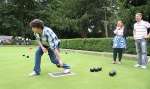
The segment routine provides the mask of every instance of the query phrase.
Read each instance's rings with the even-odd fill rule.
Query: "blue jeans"
[[[148,63],[147,52],[147,41],[144,39],[139,39],[135,40],[136,49],[138,62],[139,65],[146,65]]]
[[[41,48],[42,47],[38,47],[37,51],[36,49],[35,58],[35,63],[34,70],[39,76],[41,69],[40,67],[41,63],[41,58],[43,54],[43,52]],[[48,54],[52,63],[55,64],[56,64],[57,67],[61,67],[59,65],[59,63],[58,59],[57,59],[55,54],[53,50],[49,48],[48,49]],[[70,69],[70,66],[66,64],[63,64],[62,68],[66,69]]]

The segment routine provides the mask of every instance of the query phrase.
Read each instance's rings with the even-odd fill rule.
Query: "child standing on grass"
[[[127,33],[123,23],[120,19],[117,23],[116,29],[114,31],[115,37],[114,35],[113,42],[113,64],[117,64],[115,63],[121,64],[122,55],[124,50],[126,47],[126,33]],[[117,55],[119,60],[118,63],[117,61],[116,63]]]
[[[47,53],[48,51],[48,54],[52,63],[53,63],[54,65],[55,63],[58,68],[62,68],[65,70],[62,72],[66,73],[70,73],[70,66],[66,64],[63,63],[60,56],[59,45],[60,45],[60,41],[54,32],[48,27],[44,26],[44,24],[42,20],[38,19],[34,19],[34,20],[30,22],[30,27],[31,25],[32,31],[33,31],[38,43],[39,47],[38,47],[36,52],[35,55],[35,63],[33,71],[30,75],[29,73],[30,76],[40,75],[41,69],[40,67],[41,63],[41,58],[43,54],[43,53]]]

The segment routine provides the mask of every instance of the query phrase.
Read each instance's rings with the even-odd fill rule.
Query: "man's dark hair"
[[[35,19],[30,22],[30,27],[34,27],[43,29],[44,27],[44,22],[42,20],[38,19]]]

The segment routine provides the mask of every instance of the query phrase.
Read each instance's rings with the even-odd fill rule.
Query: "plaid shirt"
[[[44,28],[42,34],[35,33],[35,36],[38,42],[41,42],[42,45],[47,46],[48,46],[52,49],[53,49],[57,48],[59,43],[60,43],[60,41],[56,35],[52,30],[51,28],[45,27]]]

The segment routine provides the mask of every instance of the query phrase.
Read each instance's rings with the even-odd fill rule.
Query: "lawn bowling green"
[[[112,57],[110,56],[106,56],[90,54],[83,54],[75,52],[70,52],[66,55],[65,51],[62,51],[61,55],[64,61],[72,66],[72,72],[76,74],[74,75],[61,77],[57,78],[51,77],[47,74],[50,72],[56,72],[61,70],[57,68],[52,64],[51,64],[47,55],[45,54],[43,55],[42,60],[41,69],[42,67],[41,74],[41,75],[37,77],[29,77],[28,74],[32,71],[34,60],[34,56],[36,48],[34,46],[30,55],[30,60],[26,61],[22,55],[24,54],[27,56],[28,51],[29,47],[20,47],[10,46],[6,47],[1,46],[0,49],[0,77],[1,75],[0,82],[0,89],[50,89],[48,88],[55,89],[150,89],[150,68],[148,64],[148,69],[143,70],[139,68],[134,68],[133,66],[136,62],[135,60],[127,59],[123,59],[123,64],[121,65],[115,65],[111,63],[112,61]],[[102,67],[102,71],[94,73],[91,73],[89,70],[94,67]],[[115,69],[117,73],[117,75],[113,77],[109,77],[109,72],[113,70],[114,69]]]

